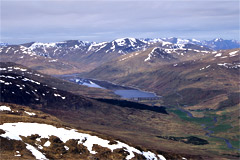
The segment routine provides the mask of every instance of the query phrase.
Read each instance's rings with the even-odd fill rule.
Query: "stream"
[[[240,149],[236,148],[233,147],[229,140],[221,137],[213,136],[211,135],[215,132],[210,129],[216,127],[214,126],[217,122],[217,117],[213,117],[212,121],[214,122],[213,125],[207,126],[205,124],[201,124],[201,126],[205,128],[203,128],[207,133],[206,132],[205,136],[215,138],[220,139],[224,141],[225,141],[226,144],[229,149],[235,149],[240,150]],[[183,108],[178,107],[176,108],[180,110],[180,111],[184,112],[191,118],[196,118],[188,111],[183,109]]]

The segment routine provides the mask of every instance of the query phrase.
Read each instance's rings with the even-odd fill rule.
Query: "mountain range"
[[[129,159],[130,155],[137,159],[239,159],[239,134],[238,113],[240,101],[239,84],[240,54],[239,42],[232,40],[224,40],[220,38],[209,41],[200,41],[195,39],[163,38],[149,39],[121,38],[112,41],[99,43],[75,40],[70,40],[62,42],[50,43],[31,42],[17,45],[1,44],[0,49],[0,112],[1,116],[0,123],[0,137],[4,145],[1,144],[0,151],[4,158],[20,157],[31,159],[35,156],[33,150],[49,159]],[[39,129],[37,134],[34,130],[28,133],[22,131],[20,126],[31,125],[35,127],[40,127],[40,123],[54,130],[59,127],[69,134],[69,129],[73,129],[79,133],[89,133],[88,137],[95,135],[108,141],[105,146],[95,142],[91,147],[86,146],[92,139],[82,139],[81,143],[76,138],[64,139],[62,135],[51,132],[51,136],[45,136]],[[157,97],[129,99],[121,97],[114,92],[117,90],[128,90],[153,92]],[[14,137],[10,138],[8,134],[13,129],[19,130],[19,134],[12,133]],[[124,144],[128,149],[121,147],[111,150],[112,145],[119,145]],[[134,151],[129,150],[130,145]],[[88,87],[83,85],[89,83]]]
[[[75,40],[71,40],[62,42],[50,43],[42,43],[34,42],[18,45],[6,45],[1,46],[0,51],[2,61],[9,61],[9,55],[11,55],[10,61],[15,62],[22,64],[26,64],[26,63],[34,69],[40,70],[45,73],[51,74],[52,73],[59,74],[64,73],[83,72],[87,72],[95,68],[104,63],[112,60],[123,55],[138,51],[143,51],[149,48],[154,47],[160,47],[166,49],[167,52],[176,52],[177,49],[179,54],[184,54],[184,49],[192,50],[194,52],[198,52],[200,49],[202,53],[212,50],[221,49],[230,49],[239,47],[239,42],[232,40],[224,40],[219,38],[209,41],[200,41],[193,39],[192,40],[175,38],[140,39],[132,38],[120,38],[122,39],[117,39],[110,42],[103,42],[99,43]],[[38,65],[38,61],[45,62],[45,65]],[[25,60],[27,59],[31,59],[31,62]],[[180,53],[182,49],[183,53]],[[57,68],[54,66],[58,66]],[[23,58],[28,57],[30,58]]]

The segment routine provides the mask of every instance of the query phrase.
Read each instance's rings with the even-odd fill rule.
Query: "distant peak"
[[[128,40],[135,41],[136,41],[136,38],[128,37],[123,37],[125,38],[120,38],[113,40],[117,42]]]
[[[7,46],[8,44],[9,43],[0,42],[0,46]]]
[[[201,41],[193,38],[192,41],[195,42],[201,42]]]
[[[219,41],[223,41],[223,39],[221,38],[215,38],[214,40],[215,42]]]

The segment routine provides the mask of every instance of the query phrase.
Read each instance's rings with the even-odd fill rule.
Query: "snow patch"
[[[209,53],[209,51],[200,51],[203,53]]]
[[[158,158],[161,160],[166,160],[166,158],[164,156],[160,155],[158,155]]]
[[[11,108],[6,106],[0,106],[0,111],[11,111]]]
[[[69,147],[65,146],[63,147],[67,150],[69,150]]]
[[[156,49],[158,49],[158,47],[156,47],[150,52],[152,53],[148,54],[148,56],[145,60],[144,58],[144,62],[151,60],[151,57],[153,57],[153,54]]]
[[[40,149],[42,149],[44,148],[40,145],[38,145],[39,150]]]
[[[37,115],[35,113],[31,112],[24,111],[25,113],[31,116]]]
[[[173,43],[162,41],[162,46],[169,45],[171,45]]]
[[[143,152],[143,156],[147,159],[154,160],[158,160],[158,159],[155,154],[149,151],[147,152]]]
[[[240,63],[233,63],[235,64],[227,63],[218,63],[217,65],[225,67],[230,69],[231,68],[240,68]]]
[[[203,70],[208,68],[212,65],[208,65],[208,66],[202,68],[199,70]]]
[[[4,78],[15,79],[17,78],[11,76],[7,76]]]
[[[196,39],[192,39],[193,42],[199,42],[200,44],[200,41]]]
[[[119,60],[119,61],[123,61],[129,58],[139,55],[139,53],[137,53],[133,54],[135,53],[131,54],[127,57],[125,57]]]
[[[47,61],[49,62],[57,62],[59,60],[57,59],[53,59],[51,60]]]
[[[126,43],[125,38],[122,38],[114,40],[116,42],[118,46],[122,46],[126,45]]]
[[[14,70],[19,70],[24,72],[28,70],[23,68],[17,67],[13,67]]]
[[[85,82],[81,85],[84,85],[89,87],[100,88],[104,88],[91,81],[88,82],[90,83]]]
[[[27,146],[26,147],[29,151],[33,152],[31,153],[37,158],[35,159],[42,160],[47,160],[47,158],[39,151],[34,147],[32,145],[25,143]]]
[[[227,58],[229,56],[222,56],[224,57],[219,57],[222,58]]]
[[[42,146],[48,147],[52,144],[50,143],[52,142],[48,141]]]
[[[239,50],[231,52],[228,54],[231,56],[235,56],[235,55],[238,51]]]
[[[20,152],[18,151],[16,151],[16,155],[13,155],[18,157],[21,156]]]
[[[54,96],[57,97],[61,97],[63,99],[67,98],[65,97],[64,97],[59,94],[54,93]]]
[[[102,46],[96,51],[98,51],[103,48],[107,45],[107,42],[103,42],[99,43],[94,42],[89,46],[87,51],[91,51],[93,47],[97,47]]]
[[[43,47],[44,48],[56,47],[56,43],[45,43],[35,42],[37,43],[33,43],[29,48],[32,50],[34,50],[34,49]]]
[[[165,57],[161,54],[159,54],[159,51],[158,53],[157,49],[161,51],[165,51],[165,50],[159,47],[155,47],[151,52],[152,53],[149,53],[147,58],[143,60],[145,61],[144,62],[151,60],[152,57],[156,57],[156,54],[160,55],[161,57],[162,58],[167,58],[169,57]],[[156,53],[154,53],[155,51]]]
[[[215,57],[223,56],[222,55],[222,53],[219,53],[214,56]]]
[[[23,78],[25,79],[22,79],[22,81],[27,81],[40,85],[41,83],[27,78]]]
[[[0,68],[0,71],[4,70],[8,70],[5,68]]]
[[[110,145],[108,140],[105,140],[96,136],[89,135],[89,134],[82,133],[76,132],[78,131],[74,129],[68,130],[64,128],[57,128],[54,126],[46,124],[17,122],[19,123],[5,123],[1,125],[0,124],[0,129],[4,130],[5,132],[6,133],[0,135],[2,137],[3,137],[16,140],[22,140],[20,136],[25,136],[25,137],[29,136],[33,134],[37,134],[43,138],[48,138],[53,135],[60,138],[65,144],[67,140],[74,139],[79,139],[78,143],[80,143],[84,145],[88,149],[91,154],[95,154],[96,152],[92,150],[93,145],[96,144],[100,145],[100,146],[108,148],[113,151],[114,150],[120,148],[124,148],[125,151],[129,152],[129,155],[125,158],[128,160],[133,158],[134,157],[134,153],[142,154],[147,159],[157,159],[157,156],[159,157],[159,155],[156,155],[150,151],[146,152],[142,152],[139,150],[126,144],[119,141],[115,144]],[[38,159],[46,159],[46,157],[34,147],[28,144],[25,145],[27,145],[27,149],[31,151],[34,156]]]

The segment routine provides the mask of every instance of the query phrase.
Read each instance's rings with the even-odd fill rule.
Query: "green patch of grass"
[[[224,140],[218,138],[212,137],[208,137],[207,140],[211,142],[218,143],[220,143],[225,144]]]
[[[199,118],[195,117],[193,118],[188,116],[187,113],[184,112],[179,110],[172,110],[169,112],[172,112],[177,115],[177,116],[183,120],[190,122],[196,123],[200,124],[211,125],[214,123],[212,117],[203,117]]]
[[[214,147],[215,145],[218,149],[226,151],[232,151],[232,149],[228,148],[224,140],[218,138],[212,137],[208,137],[207,140],[208,140],[210,144],[214,144]],[[230,143],[234,146],[231,140]]]
[[[219,125],[218,125],[211,129],[213,131],[215,132],[213,133],[225,132],[233,127],[229,124],[221,124]]]
[[[193,110],[196,112],[204,112],[204,110],[196,109],[198,110]]]
[[[221,117],[220,115],[220,120],[223,121],[227,120],[228,119],[230,118],[226,115],[222,115]]]
[[[226,144],[224,140],[217,138],[213,137],[209,137],[208,136],[207,141],[214,146],[214,148],[218,149],[216,150],[229,151],[233,149],[229,149]]]
[[[200,118],[192,118],[191,121],[196,123],[208,125],[213,124],[213,121],[211,117],[204,117]]]
[[[230,142],[234,148],[238,148],[239,150],[240,146],[240,140],[235,141],[237,140],[230,140]]]
[[[229,133],[231,133],[231,136],[233,136],[233,138],[239,135],[240,134],[239,131],[240,131],[239,126],[233,126],[231,123],[232,127],[232,128],[226,131]],[[239,138],[238,137],[238,139],[239,139]]]
[[[179,110],[169,110],[178,116],[180,118],[184,120],[188,118],[187,115],[188,114]]]
[[[228,148],[227,145],[222,145],[218,147],[220,149],[226,151],[232,151],[232,149]]]

